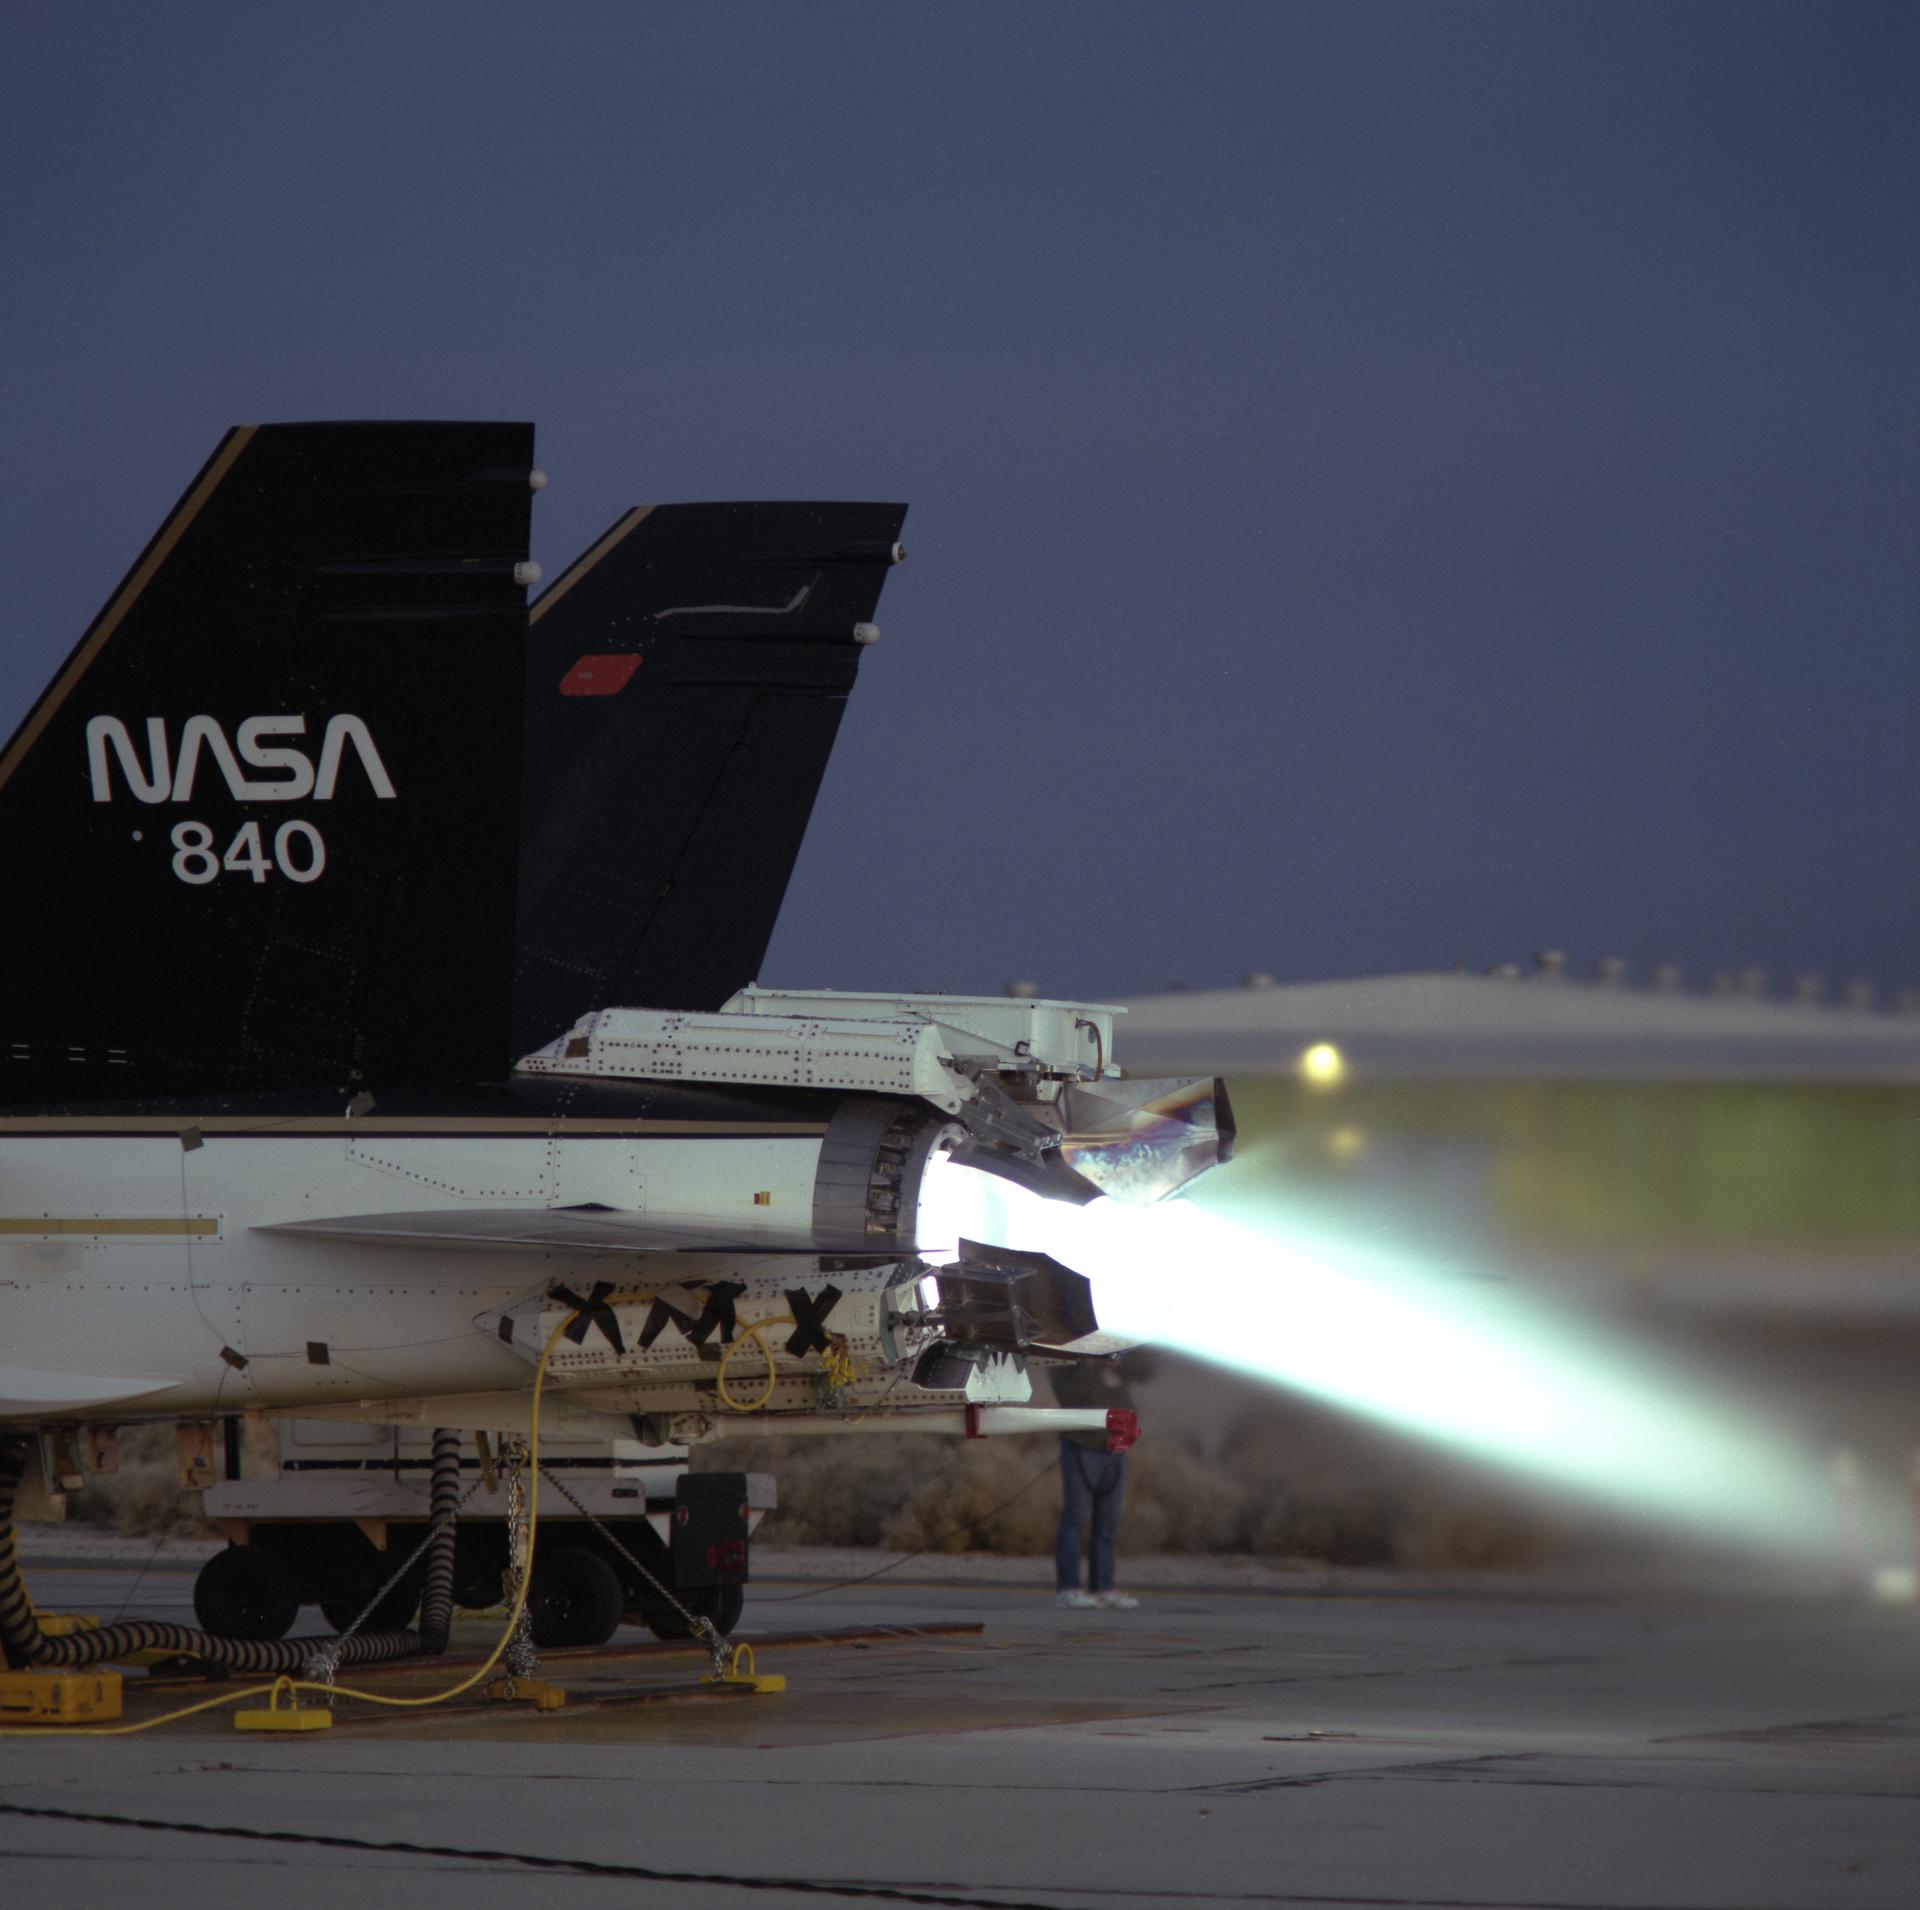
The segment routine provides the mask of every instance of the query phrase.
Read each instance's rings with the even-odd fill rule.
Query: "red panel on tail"
[[[613,696],[624,689],[642,662],[641,654],[629,654],[590,654],[580,657],[559,684],[559,694],[569,697]]]

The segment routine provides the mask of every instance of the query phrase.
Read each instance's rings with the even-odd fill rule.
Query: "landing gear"
[[[298,1588],[287,1570],[270,1554],[248,1546],[231,1546],[208,1559],[197,1576],[193,1598],[195,1613],[203,1630],[220,1637],[241,1640],[276,1640],[286,1636],[297,1616],[300,1602]]]
[[[541,1547],[537,1552],[527,1602],[533,1640],[541,1649],[605,1644],[621,1621],[623,1600],[619,1576],[607,1562],[589,1550],[562,1549],[550,1553]]]

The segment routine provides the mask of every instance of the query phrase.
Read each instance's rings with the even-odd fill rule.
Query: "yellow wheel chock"
[[[772,1694],[784,1692],[787,1680],[783,1674],[759,1674],[752,1644],[742,1643],[735,1646],[728,1670],[711,1673],[704,1682],[711,1686],[726,1688],[744,1688],[760,1694]]]
[[[239,1730],[279,1732],[308,1732],[331,1728],[333,1715],[330,1709],[318,1706],[301,1708],[292,1679],[282,1677],[276,1680],[269,1692],[269,1707],[237,1710],[232,1719]]]

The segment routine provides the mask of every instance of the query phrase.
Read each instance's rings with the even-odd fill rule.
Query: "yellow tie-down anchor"
[[[104,1723],[122,1716],[122,1678],[120,1672],[91,1670],[81,1671],[28,1670],[0,1672],[0,1720],[10,1724],[43,1724]]]
[[[563,1688],[549,1682],[529,1677],[508,1675],[489,1684],[485,1689],[485,1696],[491,1700],[530,1703],[540,1712],[557,1710],[565,1706],[567,1694]]]
[[[763,1694],[783,1693],[787,1682],[784,1674],[757,1674],[755,1653],[751,1644],[741,1643],[734,1647],[728,1670],[712,1672],[704,1682],[711,1686],[726,1688],[742,1688]]]
[[[234,1714],[234,1725],[241,1730],[281,1732],[308,1732],[330,1728],[333,1722],[332,1710],[322,1706],[300,1707],[293,1680],[283,1676],[275,1681],[270,1690],[268,1707],[238,1710]]]

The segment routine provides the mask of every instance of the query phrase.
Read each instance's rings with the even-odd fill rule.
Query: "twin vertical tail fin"
[[[531,614],[526,691],[520,905],[514,980],[514,1048],[524,1054],[563,1033],[581,1014],[610,1005],[712,1009],[757,975],[812,810],[888,568],[900,559],[904,505],[851,503],[738,503],[665,506],[628,512],[536,601]]]
[[[467,1079],[497,1071],[508,1045],[533,428],[519,424],[376,423],[241,427],[228,434],[0,757],[0,1102],[12,1105]]]
[[[450,1085],[487,1077],[607,1004],[713,1008],[756,975],[793,867],[905,513],[889,504],[690,504],[629,512],[526,611],[532,427],[512,424],[371,423],[241,427],[229,433],[0,757],[0,1106]]]

